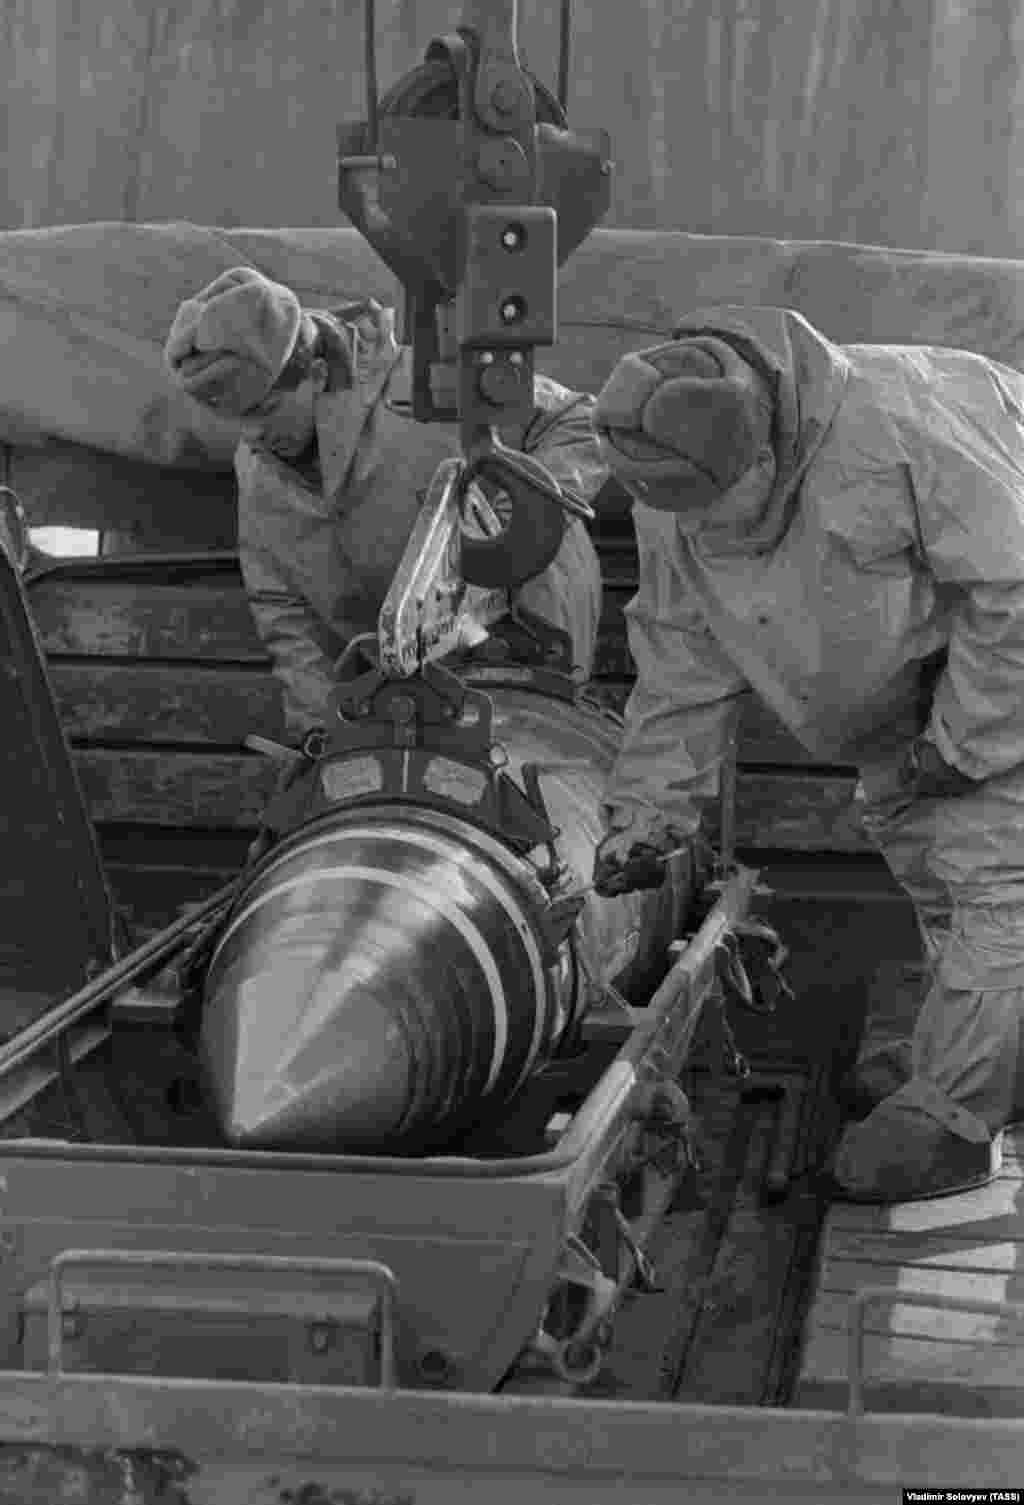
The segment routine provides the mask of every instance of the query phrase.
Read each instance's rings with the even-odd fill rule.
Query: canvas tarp
[[[368,293],[393,301],[395,282],[373,251],[349,231],[213,230],[188,224],[142,225],[102,223],[0,235],[0,443],[36,446],[53,438],[162,466],[230,471],[237,431],[180,393],[164,371],[162,344],[178,304],[225,269],[246,263],[293,287],[307,305],[323,306]]]
[[[216,229],[181,223],[147,225],[112,222],[0,233],[0,446],[6,445],[4,477],[18,490],[34,523],[68,523],[133,534],[132,547],[232,546],[234,536],[233,427],[212,419],[177,392],[162,369],[163,338],[180,300],[232,265],[247,263],[294,287],[307,305],[320,307],[369,293],[394,302],[398,286],[379,258],[353,229]],[[771,304],[796,308],[833,340],[960,345],[1024,370],[1024,262],[844,244],[598,228],[570,259],[560,276],[558,346],[538,352],[538,367],[574,389],[596,391],[620,355],[668,334],[680,315],[711,303]]]

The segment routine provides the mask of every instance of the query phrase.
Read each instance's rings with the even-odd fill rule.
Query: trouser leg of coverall
[[[950,1189],[955,1182],[956,1141],[986,1141],[1014,1117],[1014,1103],[1024,1097],[1021,1053],[1024,1015],[1024,774],[1006,774],[957,799],[910,801],[877,772],[864,780],[868,798],[864,824],[917,906],[931,977],[910,1041],[911,1081],[845,1134],[837,1159],[840,1182],[865,1193],[875,1178],[884,1197],[884,1187],[902,1188],[891,1199]]]
[[[568,523],[556,556],[541,574],[526,582],[517,593],[517,603],[568,634],[572,642],[573,661],[586,681],[592,674],[602,595],[600,566],[596,551],[583,522],[574,518]]]
[[[876,983],[859,1048],[849,1096],[873,1105],[903,1084],[912,1074],[912,1037],[951,919],[951,899],[946,886],[930,873],[926,859],[928,847],[912,824],[906,829],[896,816],[907,802],[903,794],[887,795],[879,791],[899,782],[897,768],[886,769],[884,780],[879,770],[874,781],[875,797],[864,807],[864,825],[885,857],[888,866],[913,903],[922,950],[923,967],[906,967],[895,980],[889,967],[883,970]]]

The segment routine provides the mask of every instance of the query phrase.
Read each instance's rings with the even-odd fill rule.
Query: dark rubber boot
[[[828,1188],[834,1200],[873,1203],[897,1203],[955,1194],[979,1188],[993,1179],[1002,1165],[1002,1131],[992,1134],[980,1119],[948,1098],[936,1085],[916,1077],[873,1110],[863,1122],[849,1125],[843,1134],[832,1161]]]

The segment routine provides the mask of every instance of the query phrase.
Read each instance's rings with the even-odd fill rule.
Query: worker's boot
[[[831,1162],[829,1191],[835,1200],[876,1203],[891,1203],[943,1196],[975,1189],[992,1180],[1002,1166],[1002,1130],[992,1133],[981,1119],[952,1101],[935,1084],[917,1076],[879,1104],[862,1122],[847,1125]]]
[[[856,1121],[863,1120],[887,1098],[909,1082],[912,1074],[912,1059],[910,1041],[894,1040],[861,1057],[841,1079],[837,1091],[838,1100],[848,1119]]]

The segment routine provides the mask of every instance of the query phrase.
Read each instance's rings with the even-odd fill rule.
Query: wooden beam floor
[[[882,1287],[896,1299],[871,1303],[866,1313],[863,1364],[866,1404],[874,1410],[929,1411],[965,1416],[1024,1416],[1024,1126],[1006,1131],[1003,1168],[997,1179],[977,1192],[882,1208],[836,1203],[828,1213],[821,1240],[816,1292],[806,1326],[796,1404],[814,1408],[843,1408],[847,1405],[850,1367],[850,1305],[853,1294],[862,1287]],[[999,1303],[1019,1311],[997,1313],[909,1303],[898,1298],[913,1293],[950,1303]]]

